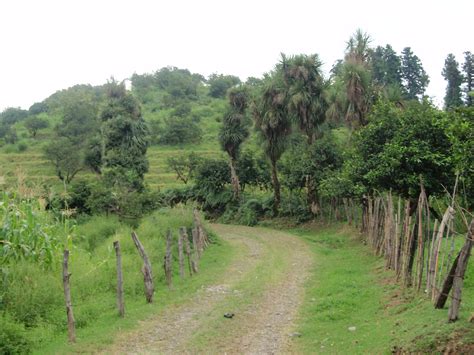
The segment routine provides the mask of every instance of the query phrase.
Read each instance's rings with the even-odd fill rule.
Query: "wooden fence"
[[[190,276],[197,273],[199,269],[199,262],[205,249],[210,245],[208,234],[203,226],[199,212],[195,209],[193,212],[194,225],[192,229],[192,244],[186,227],[179,228],[177,242],[178,240],[178,256],[179,274],[181,278],[185,278],[185,259],[187,259]],[[147,303],[152,303],[155,289],[151,262],[146,251],[137,234],[132,232],[131,237],[143,262],[143,266],[141,270],[144,278],[144,290],[145,298]],[[68,270],[69,250],[64,250],[63,267],[63,281],[68,327],[68,338],[70,342],[75,342],[76,338],[75,333],[75,322],[73,314],[73,308],[70,291],[71,288],[70,283],[71,274]],[[121,250],[119,241],[114,241],[113,244],[115,250],[117,270],[117,304],[118,314],[121,318],[125,316],[125,306],[122,267]],[[173,239],[171,229],[166,232],[166,247],[163,265],[167,286],[172,289],[173,268],[172,255]]]

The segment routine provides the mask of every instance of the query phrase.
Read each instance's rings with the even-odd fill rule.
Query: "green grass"
[[[298,351],[305,353],[347,353],[350,348],[350,353],[389,353],[394,349],[401,348],[407,351],[415,351],[428,352],[436,350],[438,343],[445,343],[451,338],[463,334],[459,342],[467,344],[474,342],[474,329],[467,319],[474,308],[474,264],[471,259],[469,272],[466,278],[460,320],[455,323],[447,323],[447,309],[435,310],[430,301],[422,294],[416,294],[411,290],[402,290],[400,286],[393,281],[395,277],[393,273],[385,270],[383,260],[372,255],[369,248],[351,236],[357,234],[352,229],[341,232],[338,227],[320,230],[302,229],[295,229],[291,231],[307,241],[316,255],[316,263],[311,278],[308,282],[304,305],[301,310],[298,331],[303,335],[295,340]],[[355,331],[348,330],[355,326]]]
[[[85,351],[98,348],[111,342],[113,334],[119,330],[134,327],[138,321],[158,312],[165,308],[185,301],[203,285],[211,283],[221,275],[233,254],[233,250],[217,237],[213,236],[214,243],[207,249],[200,262],[200,271],[198,275],[180,280],[178,273],[176,240],[173,249],[174,271],[174,290],[169,290],[165,283],[162,263],[165,250],[164,234],[169,227],[176,239],[178,227],[192,225],[192,214],[190,209],[177,209],[157,211],[142,220],[136,231],[148,254],[153,267],[155,286],[155,302],[151,305],[145,304],[143,278],[140,270],[142,262],[130,237],[131,228],[118,222],[117,218],[93,217],[79,225],[73,238],[70,261],[71,279],[71,289],[77,332],[77,344],[71,346],[67,343],[66,320],[62,287],[60,257],[59,255],[52,269],[42,270],[35,263],[22,261],[8,267],[2,267],[2,279],[0,279],[0,324],[5,324],[12,329],[12,333],[16,340],[12,340],[12,347],[22,339],[27,339],[35,353],[59,353]],[[113,240],[119,240],[122,246],[126,318],[121,320],[117,315],[115,289],[116,277],[115,256],[112,245]],[[28,327],[22,330],[23,324]],[[0,337],[5,334],[0,331]]]

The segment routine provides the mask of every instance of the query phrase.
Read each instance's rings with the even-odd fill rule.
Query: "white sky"
[[[44,99],[57,90],[84,83],[103,84],[111,75],[120,80],[134,73],[151,72],[168,65],[186,68],[206,76],[214,72],[237,75],[244,79],[249,76],[260,76],[271,69],[279,59],[279,54],[318,53],[325,63],[325,70],[329,70],[335,60],[342,57],[346,41],[359,26],[373,37],[373,45],[391,44],[398,53],[408,45],[419,56],[432,81],[427,92],[438,103],[442,102],[445,86],[441,73],[446,55],[452,51],[462,63],[464,50],[474,52],[474,32],[473,27],[474,0],[440,0],[356,1],[276,0],[272,1],[246,0],[229,1],[223,0],[126,1],[116,0],[0,0],[0,110],[10,106],[27,108],[33,103]]]

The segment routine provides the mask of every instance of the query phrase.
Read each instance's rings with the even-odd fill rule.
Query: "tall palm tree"
[[[347,43],[345,59],[342,70],[342,78],[345,84],[347,103],[346,116],[346,120],[354,126],[363,126],[367,124],[366,118],[372,99],[371,88],[370,56],[369,45],[371,40],[370,36],[358,29]]]
[[[311,145],[315,138],[315,134],[318,127],[324,122],[327,105],[324,95],[326,84],[323,76],[321,70],[322,63],[317,54],[309,55],[299,55],[287,58],[283,53],[280,66],[283,73],[284,80],[288,89],[288,109],[290,114],[298,125],[300,130],[307,136],[308,144]]]
[[[280,183],[278,178],[277,163],[284,151],[286,146],[287,137],[291,132],[291,123],[288,112],[288,97],[281,73],[277,70],[271,75],[267,75],[264,84],[253,103],[252,111],[256,127],[262,139],[264,151],[271,164],[272,183],[274,191],[274,213],[277,214],[279,209],[281,199],[280,188]]]
[[[296,123],[303,134],[306,135],[308,145],[311,146],[322,123],[324,122],[327,109],[327,104],[325,96],[326,83],[321,72],[322,63],[317,54],[309,55],[299,55],[287,58],[283,53],[280,66],[287,89],[288,101],[288,110],[292,118]],[[313,213],[317,214],[319,210],[316,185],[311,175],[306,177],[307,198],[310,209]]]
[[[240,147],[249,134],[249,121],[246,115],[246,109],[248,105],[248,93],[246,88],[242,86],[231,90],[228,95],[229,101],[229,107],[224,116],[223,124],[221,127],[219,134],[219,139],[222,149],[228,154],[230,159],[229,163],[231,172],[231,182],[235,200],[239,199],[240,193],[240,184],[238,175],[236,169],[236,164],[240,151]]]

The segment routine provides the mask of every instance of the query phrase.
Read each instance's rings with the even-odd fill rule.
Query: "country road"
[[[156,353],[172,354],[181,353],[227,353],[274,354],[291,352],[294,327],[298,309],[302,302],[305,281],[312,266],[313,255],[303,240],[286,233],[268,229],[225,225],[212,225],[212,229],[238,252],[215,284],[204,286],[186,302],[178,306],[170,308],[141,323],[137,329],[120,335],[112,346],[101,352],[105,354]],[[224,313],[234,313],[233,318],[229,319],[224,317]]]

